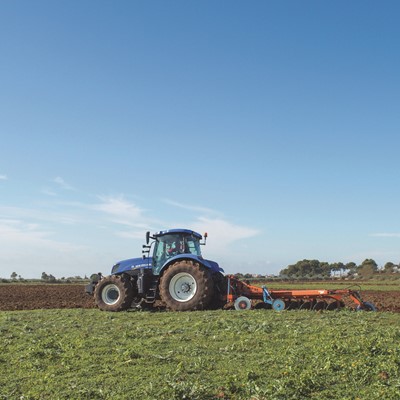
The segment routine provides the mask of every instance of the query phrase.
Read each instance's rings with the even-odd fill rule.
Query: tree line
[[[380,273],[392,273],[399,272],[400,270],[399,264],[395,264],[391,262],[387,262],[381,269],[374,259],[366,259],[359,265],[353,262],[346,263],[338,262],[334,263],[322,262],[318,260],[305,260],[299,261],[295,264],[290,265],[280,271],[279,276],[283,278],[326,278],[339,275],[340,277],[345,275],[349,277],[359,276],[364,277]]]
[[[90,279],[85,275],[84,279],[80,276],[66,277],[57,278],[51,274],[45,273],[47,272],[42,272],[41,276],[40,281],[47,283],[70,283],[89,280],[87,279]],[[26,279],[21,276],[21,275],[14,271],[15,272],[12,272],[10,276],[10,280],[13,282],[18,282],[16,281],[22,282],[37,281],[40,279]],[[5,283],[9,281],[6,279],[1,279]]]

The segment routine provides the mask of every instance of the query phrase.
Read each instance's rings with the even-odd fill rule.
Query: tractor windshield
[[[159,236],[156,241],[153,255],[153,259],[154,273],[158,274],[161,268],[169,258],[176,256],[180,254],[192,254],[196,256],[201,256],[200,243],[198,238],[191,235],[183,234],[169,234],[167,235]]]

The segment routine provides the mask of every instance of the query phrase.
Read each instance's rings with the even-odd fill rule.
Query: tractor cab
[[[177,259],[182,257],[197,258],[202,259],[200,245],[205,244],[200,242],[202,238],[202,236],[196,232],[190,230],[180,229],[170,229],[172,230],[160,231],[152,236],[148,233],[145,238],[148,244],[150,238],[155,240],[152,261],[152,267],[154,275],[159,275],[160,272],[164,265],[172,259]],[[205,239],[207,236],[205,233]]]

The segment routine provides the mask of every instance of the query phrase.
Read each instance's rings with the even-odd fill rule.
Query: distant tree
[[[56,281],[56,278],[51,274],[49,275],[48,276],[48,282],[53,283],[57,282]]]
[[[395,264],[391,262],[387,262],[384,266],[383,271],[389,273],[393,273],[395,269],[396,265]]]
[[[12,280],[16,280],[16,279],[18,275],[16,272],[12,272],[10,277],[11,277]]]
[[[46,272],[42,272],[41,279],[42,280],[47,281],[49,278],[48,274]]]
[[[345,264],[345,268],[350,270],[355,269],[356,269],[357,266],[356,263],[352,262],[348,262],[350,263]]]
[[[320,265],[319,272],[320,270],[324,278],[327,278],[331,276],[332,268],[331,264],[327,263],[327,262],[320,263]]]
[[[350,263],[345,264],[345,270],[347,270],[349,276],[353,276],[357,271],[357,267],[356,263],[352,262],[348,262]]]
[[[372,269],[375,273],[378,270],[378,266],[374,259],[365,259],[359,267],[359,268],[368,267]]]
[[[365,259],[362,263],[362,264],[357,267],[357,271],[361,276],[366,277],[371,276],[378,271],[378,266],[374,259]]]
[[[287,276],[291,278],[298,278],[300,279],[312,276],[320,275],[325,277],[329,277],[331,273],[331,268],[329,264],[325,262],[321,262],[318,260],[308,260],[304,259],[304,260],[299,261],[295,264],[291,265],[284,269],[280,271],[280,276]]]

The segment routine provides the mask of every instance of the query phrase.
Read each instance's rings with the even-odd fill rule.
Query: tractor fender
[[[169,266],[181,260],[190,260],[194,262],[198,263],[208,269],[212,272],[218,272],[223,273],[224,271],[223,269],[219,267],[218,263],[217,263],[213,261],[204,259],[192,254],[188,254],[187,253],[183,254],[180,254],[176,256],[169,258],[164,264],[160,270],[159,275],[161,276]]]

